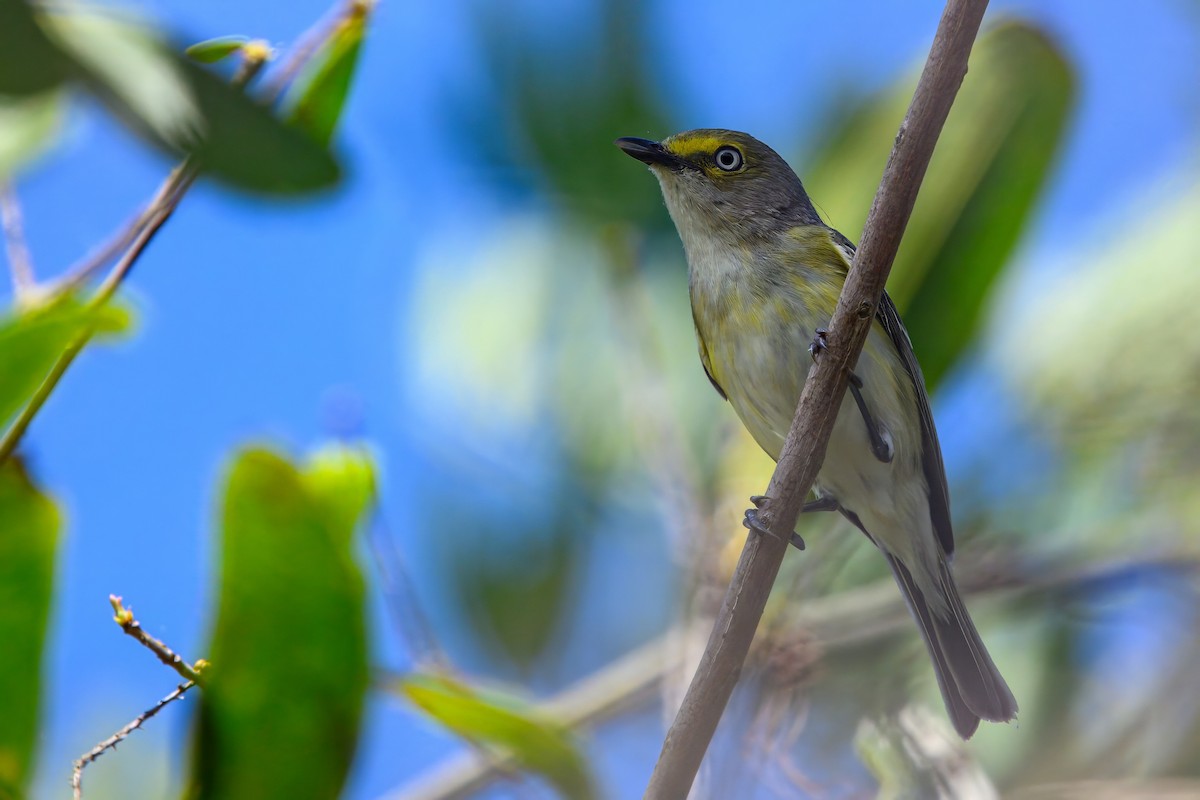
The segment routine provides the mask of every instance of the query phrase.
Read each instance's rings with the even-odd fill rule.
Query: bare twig
[[[154,706],[141,714],[114,734],[98,744],[74,763],[72,779],[73,800],[82,800],[82,774],[85,767],[96,760],[108,750],[112,749],[147,721],[156,715],[166,706],[180,698],[196,684],[190,681],[178,685],[176,689],[162,699]]]
[[[174,211],[197,177],[197,168],[189,157],[174,167],[139,214],[119,231],[101,248],[70,269],[57,285],[56,289],[66,291],[77,289],[89,281],[110,262],[138,242],[149,227],[159,228]],[[251,41],[240,48],[243,59],[230,83],[243,88],[257,75],[272,56],[272,51],[264,41]],[[122,281],[132,265],[131,261],[120,273]],[[148,237],[142,245],[142,250],[149,241]]]
[[[20,204],[12,185],[6,181],[0,181],[0,221],[2,225],[6,251],[10,269],[15,298],[19,300],[35,287],[35,281],[31,258],[25,237]]]
[[[389,529],[379,496],[375,494],[368,512],[367,543],[377,570],[386,601],[401,638],[408,648],[413,662],[420,666],[430,666],[439,671],[450,670],[450,661],[434,634],[433,627],[422,609],[406,562]]]
[[[157,192],[145,211],[126,232],[117,236],[115,240],[123,244],[127,235],[130,243],[126,253],[101,284],[91,302],[98,306],[108,303],[157,232],[170,217],[198,175],[194,161],[189,158],[174,168]],[[63,351],[31,399],[0,439],[0,465],[12,455],[31,423],[74,360],[92,338],[96,330],[88,326]],[[264,43],[252,42],[243,47],[243,61],[232,82],[243,87],[260,71],[270,54],[270,49]],[[64,286],[72,287],[87,280],[95,266],[86,263],[76,274],[67,276]],[[100,266],[107,262],[95,262]]]
[[[647,700],[682,664],[691,646],[702,646],[706,633],[704,624],[694,624],[672,630],[613,661],[538,707],[538,714],[570,728],[587,728],[615,717]],[[908,613],[893,581],[889,579],[812,601],[783,619],[777,639],[803,639],[826,657],[909,629]],[[988,565],[987,569],[966,570],[960,577],[960,589],[965,596],[993,593],[997,599],[1009,602],[1040,592],[1070,590],[1091,584],[1118,584],[1121,577],[1154,569],[1175,569],[1190,573],[1200,571],[1200,557],[1189,553],[1162,553],[1093,561],[1082,564],[1058,566],[1030,573],[1015,564]],[[380,800],[457,800],[482,790],[512,766],[512,760],[496,754],[461,753],[447,759]],[[385,677],[383,688],[387,690],[393,680]]]
[[[161,662],[175,670],[179,675],[189,682],[203,685],[202,671],[206,663],[201,658],[193,667],[161,641],[147,634],[134,617],[131,609],[124,607],[120,596],[110,595],[110,602],[114,610],[114,620],[126,634],[137,640],[152,652]]]
[[[699,667],[667,736],[645,796],[651,800],[680,800],[686,797],[737,680],[785,553],[802,504],[818,472],[846,389],[849,371],[857,359],[872,324],[885,283],[935,145],[967,67],[967,60],[988,0],[948,0],[910,107],[898,134],[865,226],[861,241],[829,327],[829,351],[811,368],[792,424],[766,495],[773,499],[762,522],[771,535],[749,534]]]

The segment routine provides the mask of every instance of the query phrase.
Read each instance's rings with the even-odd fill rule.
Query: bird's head
[[[670,213],[685,241],[691,235],[710,235],[731,236],[741,241],[758,236],[769,236],[803,224],[820,224],[819,219],[798,177],[784,159],[771,148],[748,134],[722,129],[699,129],[679,133],[657,142],[633,137],[618,138],[615,144],[629,155],[648,165],[659,181]]]

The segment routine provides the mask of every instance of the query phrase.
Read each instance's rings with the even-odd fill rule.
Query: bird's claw
[[[761,535],[768,535],[774,538],[779,538],[762,524],[759,518],[759,510],[769,504],[770,498],[762,495],[756,495],[749,498],[755,507],[746,510],[743,522],[745,528]],[[793,532],[789,540],[791,544],[801,550],[805,550],[805,543],[799,535]]]
[[[828,349],[828,341],[827,343],[828,330],[823,328],[816,328],[815,335],[809,346],[809,352],[814,362],[817,360],[818,355]]]

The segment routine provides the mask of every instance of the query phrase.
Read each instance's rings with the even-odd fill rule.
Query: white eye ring
[[[714,161],[719,168],[724,171],[731,172],[736,171],[741,168],[743,161],[742,155],[737,148],[730,146],[722,146],[715,151],[714,156]]]

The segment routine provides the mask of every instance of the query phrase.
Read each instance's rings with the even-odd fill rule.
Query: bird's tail
[[[932,609],[906,566],[888,553],[888,562],[919,628],[932,659],[936,677],[948,713],[958,733],[968,740],[977,728],[980,719],[999,722],[1009,721],[1015,717],[1017,710],[1016,700],[988,653],[961,599],[945,558],[939,556],[939,573],[936,580],[947,610],[946,616],[942,617]]]

